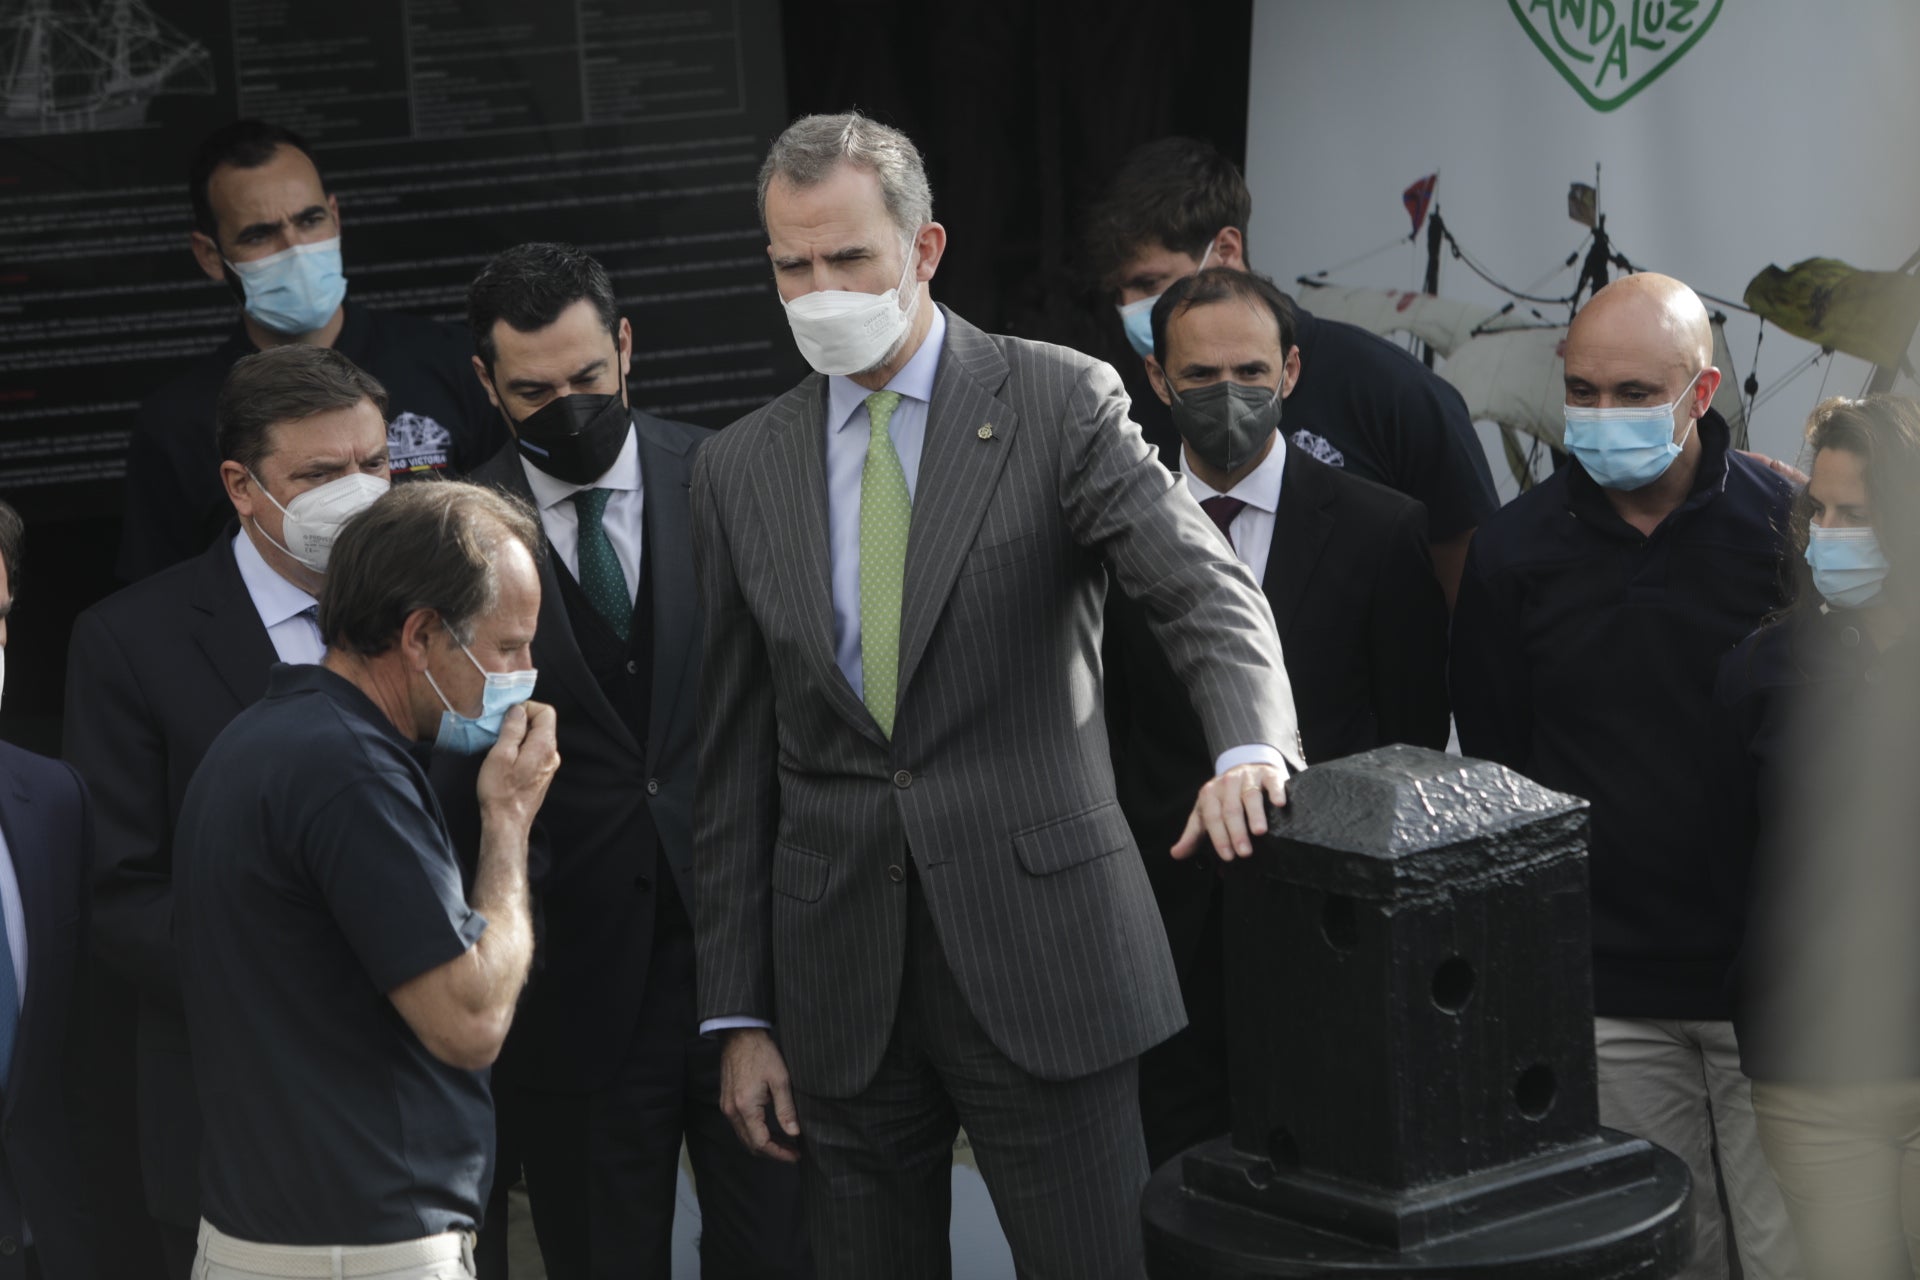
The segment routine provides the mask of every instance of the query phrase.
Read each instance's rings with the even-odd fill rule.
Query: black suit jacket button
[[[636,876],[635,883],[637,889],[641,892],[648,892],[652,888],[650,878],[643,874]]]
[[[902,769],[893,774],[893,782],[896,787],[902,789],[909,788],[913,781],[913,776],[910,771]]]
[[[887,867],[886,873],[890,881],[897,884],[903,882],[904,878],[904,870],[900,865],[894,864]]]
[[[19,1248],[17,1240],[10,1236],[0,1237],[0,1255],[11,1257],[17,1253]]]
[[[646,791],[649,796],[655,796],[659,793],[660,785],[657,779],[649,778],[646,784]]]
[[[628,675],[633,676],[638,675],[638,665],[636,660],[629,659],[625,665],[625,669]]]

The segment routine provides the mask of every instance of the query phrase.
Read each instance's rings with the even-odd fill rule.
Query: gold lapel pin
[[[984,424],[978,428],[977,435],[980,440],[984,441],[991,440],[995,434],[991,424]]]

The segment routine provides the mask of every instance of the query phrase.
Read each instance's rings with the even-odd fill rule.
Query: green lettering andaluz
[[[1594,110],[1605,112],[1615,109],[1669,69],[1701,39],[1717,17],[1724,0],[1509,0],[1510,9],[1541,53]]]

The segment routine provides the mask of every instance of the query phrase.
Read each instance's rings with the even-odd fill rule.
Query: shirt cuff
[[[732,1015],[708,1019],[700,1023],[700,1034],[704,1037],[710,1037],[724,1030],[748,1028],[771,1029],[772,1024],[762,1019],[743,1015]]]
[[[1288,775],[1291,771],[1285,758],[1279,750],[1267,744],[1250,744],[1229,749],[1220,755],[1216,763],[1216,776],[1223,774],[1232,768],[1245,764],[1267,764]]]

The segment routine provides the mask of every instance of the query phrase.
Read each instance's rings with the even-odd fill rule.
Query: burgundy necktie
[[[1202,508],[1232,546],[1230,528],[1235,518],[1247,507],[1248,503],[1243,500],[1226,496],[1215,496],[1201,501]]]

